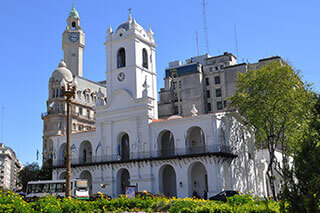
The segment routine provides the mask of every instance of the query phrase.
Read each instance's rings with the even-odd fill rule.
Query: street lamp
[[[70,140],[70,133],[71,121],[70,106],[73,98],[75,97],[77,85],[77,81],[75,80],[74,80],[70,82],[66,81],[64,77],[60,83],[62,90],[62,96],[66,97],[67,109],[67,123],[66,130],[67,150],[66,169],[66,186],[65,197],[70,199],[71,195],[71,159]]]

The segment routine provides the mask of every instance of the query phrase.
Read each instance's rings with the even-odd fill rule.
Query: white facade
[[[18,173],[23,167],[23,165],[17,158],[14,152],[11,148],[7,147],[2,143],[0,143],[0,188],[11,189],[9,190],[17,189],[17,185]]]
[[[129,15],[128,21],[120,25],[114,33],[110,26],[106,38],[106,91],[107,97],[105,102],[101,94],[97,96],[95,111],[95,128],[80,132],[74,132],[71,136],[71,144],[72,178],[84,178],[89,180],[91,193],[103,192],[113,197],[123,193],[126,186],[132,185],[137,186],[139,191],[146,190],[155,193],[162,193],[168,196],[186,197],[190,196],[209,197],[227,189],[238,190],[245,192],[252,191],[259,196],[265,194],[264,187],[260,187],[262,178],[257,172],[256,152],[254,148],[254,142],[251,131],[241,123],[241,119],[236,112],[222,112],[197,115],[197,108],[189,107],[190,117],[172,116],[167,119],[158,119],[156,76],[155,63],[155,43],[152,30],[146,31]],[[65,160],[66,138],[63,134],[50,136],[53,146],[52,150],[53,162],[53,179],[63,179],[65,175]],[[101,189],[101,184],[108,186]],[[70,75],[64,74],[65,78]]]

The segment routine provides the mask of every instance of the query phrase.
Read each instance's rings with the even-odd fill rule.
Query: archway
[[[120,136],[120,142],[118,150],[119,155],[121,156],[121,160],[126,160],[130,159],[130,146],[129,137],[127,133],[122,133]]]
[[[147,69],[148,69],[148,54],[146,49],[144,48],[143,47],[142,54],[143,58],[143,62],[142,66]]]
[[[60,180],[66,179],[66,172],[65,171],[61,173],[60,172],[59,179]]]
[[[91,196],[92,192],[92,176],[90,172],[86,170],[82,171],[79,177],[81,179],[86,179],[88,182],[89,193]]]
[[[207,198],[208,188],[208,180],[207,171],[204,165],[200,162],[196,162],[192,164],[191,164],[188,170],[189,182],[189,190],[190,188],[189,195],[192,197]]]
[[[188,139],[188,152],[191,154],[203,153],[205,150],[205,138],[203,130],[199,127],[192,127],[187,130]]]
[[[88,141],[84,141],[80,144],[79,155],[79,160],[80,162],[78,163],[91,163],[92,161],[92,146],[90,142]]]
[[[117,191],[118,195],[123,194],[125,194],[125,188],[129,186],[130,186],[130,175],[128,170],[126,169],[120,169],[117,174]]]
[[[165,165],[161,167],[159,171],[159,186],[160,192],[166,196],[167,197],[175,197],[177,196],[176,181],[176,174],[174,168],[170,165]]]
[[[175,145],[174,144],[174,137],[171,131],[167,130],[163,130],[165,131],[160,132],[158,136],[158,142],[160,150],[160,156],[162,157],[169,156],[173,156],[174,154]]]
[[[117,53],[117,68],[121,68],[126,66],[126,55],[125,50],[123,47],[119,49]]]

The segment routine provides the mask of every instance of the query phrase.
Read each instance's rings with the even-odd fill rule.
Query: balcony
[[[111,164],[126,162],[130,162],[151,160],[175,159],[179,159],[191,157],[208,156],[221,156],[230,158],[234,158],[238,155],[235,155],[232,146],[218,145],[206,145],[208,146],[203,146],[187,148],[178,148],[170,150],[159,150],[144,152],[138,152],[134,153],[130,152],[128,156],[114,155],[106,155],[87,157],[85,159],[81,158],[71,158],[71,163],[73,167],[88,165]],[[65,167],[65,160],[53,160],[53,166],[57,168],[61,167]]]
[[[78,117],[78,118],[90,121],[95,120],[95,116],[93,115],[94,116],[84,115],[80,114],[79,112],[71,111],[71,114],[74,116]],[[44,117],[48,115],[55,114],[60,114],[65,115],[68,113],[64,110],[49,110],[49,111],[41,113],[41,117]]]

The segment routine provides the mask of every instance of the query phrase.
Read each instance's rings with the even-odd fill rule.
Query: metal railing
[[[44,117],[51,114],[62,114],[66,115],[66,111],[64,110],[49,110],[49,111],[41,113],[41,117]],[[95,116],[94,115],[90,116],[86,115],[83,115],[78,112],[71,111],[71,114],[75,116],[77,116],[84,119],[90,120],[94,120],[95,118]]]
[[[189,147],[183,148],[179,148],[167,150],[157,150],[145,152],[131,152],[127,155],[122,157],[120,154],[114,155],[102,155],[88,156],[85,158],[80,157],[76,158],[71,158],[71,165],[85,165],[97,163],[108,163],[123,162],[139,160],[157,160],[175,158],[188,157],[188,156],[192,157],[213,154],[229,154],[230,156],[234,156],[233,147],[224,145],[207,145],[205,146]],[[58,160],[53,160],[53,166],[65,166],[65,160],[61,159],[62,160],[57,159]]]

